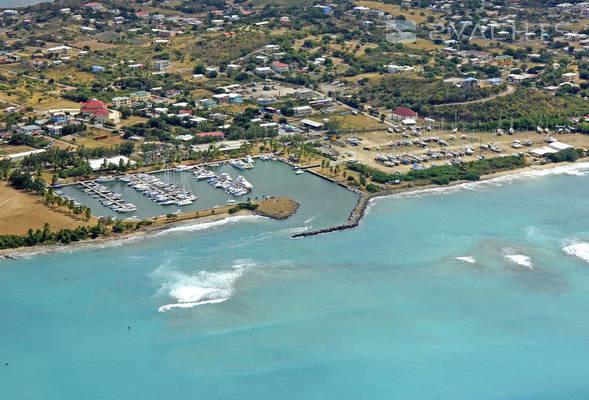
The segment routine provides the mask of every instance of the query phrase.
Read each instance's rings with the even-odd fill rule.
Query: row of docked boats
[[[80,183],[83,192],[96,199],[104,206],[109,208],[119,213],[124,213],[136,211],[137,207],[133,203],[127,202],[124,200],[121,194],[112,191],[100,183],[105,182],[110,182],[104,176],[93,181]]]
[[[79,206],[82,204],[80,203],[79,203],[75,197],[67,195],[61,190],[56,190],[54,193],[58,196],[67,201],[71,201],[75,206]]]
[[[198,196],[171,183],[164,182],[154,176],[143,173],[132,175],[124,175],[118,179],[127,183],[127,185],[142,193],[156,203],[163,205],[173,205],[184,206],[192,204],[198,199]]]
[[[254,168],[254,162],[253,158],[249,155],[247,155],[243,160],[239,159],[230,161],[230,166],[231,164],[234,168],[242,170],[246,169],[250,169]]]
[[[253,189],[253,185],[242,176],[238,176],[234,181],[229,174],[225,173],[221,173],[219,176],[215,175],[207,180],[209,184],[215,188],[219,188],[224,190],[228,193],[236,197],[244,195],[248,193]]]
[[[268,154],[260,155],[258,159],[262,161],[272,161],[277,159],[275,155],[272,153]]]

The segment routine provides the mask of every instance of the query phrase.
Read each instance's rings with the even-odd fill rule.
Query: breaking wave
[[[162,231],[157,233],[156,236],[177,232],[192,232],[204,230],[221,226],[226,225],[232,223],[247,221],[254,221],[263,219],[267,219],[263,216],[251,215],[244,216],[229,217],[214,221],[208,222],[195,223],[173,227]]]
[[[589,243],[583,242],[579,242],[570,245],[563,248],[563,251],[568,255],[577,257],[586,262],[589,263]]]
[[[193,275],[177,271],[169,267],[169,263],[161,266],[152,273],[153,277],[163,281],[158,293],[170,297],[174,302],[162,306],[158,308],[158,312],[165,312],[175,308],[190,308],[201,305],[221,303],[229,299],[233,293],[235,284],[247,268],[257,265],[250,260],[237,260],[230,270],[220,271],[209,271],[203,270]]]
[[[530,257],[528,256],[516,254],[514,255],[505,255],[505,258],[518,265],[523,266],[531,270],[534,270],[534,267]]]
[[[456,260],[466,262],[472,264],[476,263],[476,259],[472,257],[468,256],[463,256],[461,257],[455,257]]]

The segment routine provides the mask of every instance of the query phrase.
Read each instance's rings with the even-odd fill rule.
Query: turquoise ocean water
[[[297,216],[282,222],[249,216],[225,222],[181,225],[148,239],[105,247],[34,256],[0,263],[0,399],[177,399],[196,398],[219,399],[589,399],[589,221],[589,164],[464,187],[376,200],[358,229],[301,240],[288,239],[291,233],[344,221],[356,198],[344,189],[323,197],[312,191],[298,195],[301,207]]]
[[[33,5],[46,2],[48,3],[54,1],[52,0],[0,0],[0,8],[6,8],[13,7],[17,8],[20,7],[24,7]]]

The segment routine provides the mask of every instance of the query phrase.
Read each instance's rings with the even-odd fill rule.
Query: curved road
[[[434,107],[460,105],[478,103],[486,102],[494,99],[498,97],[501,97],[506,96],[512,94],[517,90],[514,86],[508,85],[506,89],[502,92],[496,94],[486,98],[462,102],[447,103],[434,105]]]

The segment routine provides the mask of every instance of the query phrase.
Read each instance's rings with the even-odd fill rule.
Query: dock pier
[[[124,200],[120,199],[115,199],[110,197],[98,190],[94,187],[90,186],[87,182],[79,182],[80,185],[86,189],[90,190],[93,194],[97,195],[111,202],[117,206],[118,207],[123,207],[126,203]]]

